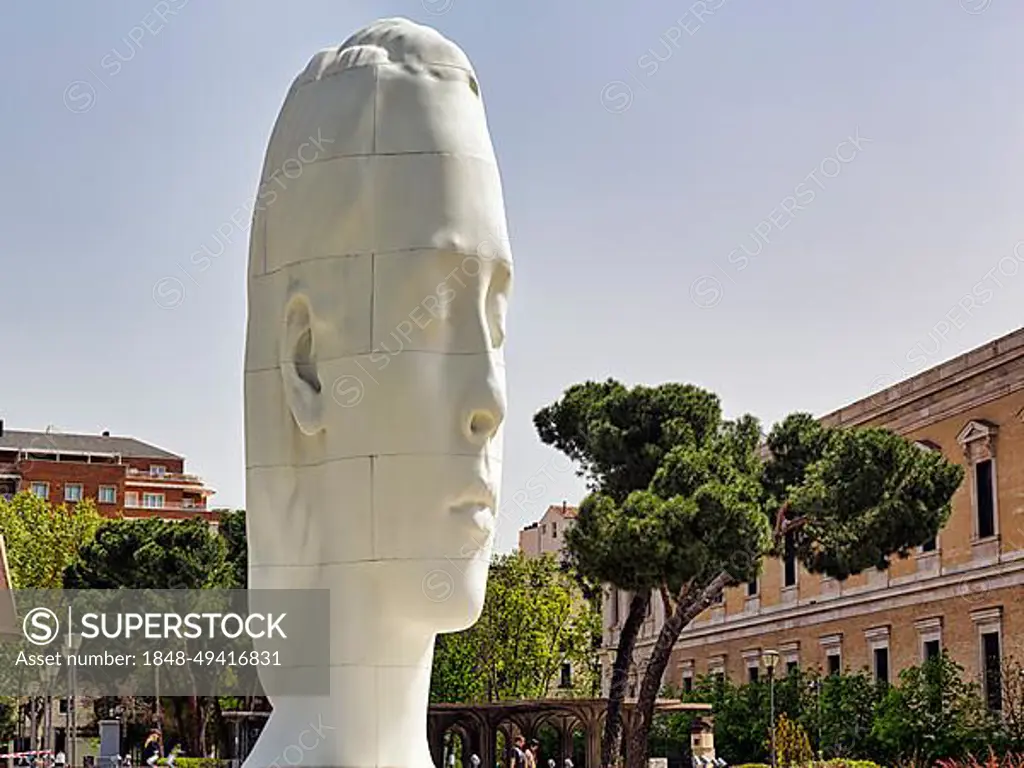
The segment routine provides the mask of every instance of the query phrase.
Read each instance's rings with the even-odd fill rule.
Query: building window
[[[571,663],[566,662],[561,665],[560,684],[560,688],[566,689],[572,687],[572,674]]]
[[[33,482],[31,485],[31,490],[32,494],[40,498],[45,499],[49,499],[49,484],[44,482]]]
[[[116,497],[117,491],[116,486],[103,486],[99,486],[98,499],[99,503],[111,504],[116,503]]]
[[[880,683],[889,683],[889,651],[887,647],[874,648],[873,654],[874,662],[874,672],[876,681]]]
[[[757,683],[759,679],[759,668],[756,666],[748,667],[748,681],[751,683]]]
[[[791,532],[786,534],[784,548],[784,587],[791,587],[796,585],[797,577],[795,542],[795,535]]]
[[[826,669],[829,675],[836,675],[841,673],[842,663],[842,633],[837,633],[830,635],[822,636],[819,641],[825,654],[826,660]]]
[[[125,491],[125,506],[130,507],[138,507],[138,496],[137,492],[133,491]]]
[[[717,686],[723,685],[725,680],[726,658],[723,654],[709,659],[708,666],[709,674]]]
[[[693,690],[693,679],[692,675],[687,675],[682,678],[683,691],[686,693],[691,693]]]
[[[82,484],[76,483],[66,483],[64,489],[64,500],[67,502],[78,502],[82,500],[83,487]]]
[[[926,661],[941,654],[942,644],[941,640],[942,632],[942,617],[933,617],[915,621],[915,627],[918,633],[921,652],[921,660]]]
[[[143,493],[142,500],[142,506],[145,508],[162,508],[164,505],[164,494],[160,493]]]
[[[937,547],[937,539],[933,537],[922,545],[921,551],[927,553],[936,551]]]
[[[974,514],[974,537],[976,542],[996,537],[999,531],[996,469],[994,463],[999,428],[996,424],[983,420],[971,420],[958,434],[957,441],[963,448],[966,461],[972,472],[971,498]],[[979,548],[975,550],[981,557],[985,558],[998,554],[989,546]]]
[[[827,668],[829,676],[841,675],[841,655],[838,653],[832,653],[827,658]]]
[[[799,668],[799,662],[794,660],[786,661],[786,673],[788,677],[798,672]]]
[[[755,578],[747,583],[747,597],[753,597],[758,595],[758,579]]]
[[[981,641],[984,667],[984,685],[986,701],[990,710],[995,711],[1002,711],[1000,631],[990,631],[981,633]]]
[[[552,525],[552,537],[556,539],[558,535],[557,530],[557,522],[553,522]]]
[[[987,538],[996,535],[995,520],[995,509],[993,464],[991,459],[986,459],[975,463],[974,468],[977,514],[977,530],[979,538]]]
[[[150,476],[160,478],[164,477],[166,474],[166,467],[162,465],[151,465],[149,469]]]
[[[884,626],[870,629],[865,632],[865,637],[871,653],[874,675],[877,682],[882,683],[888,683],[890,679],[889,670],[889,643],[890,631],[888,626]]]
[[[1002,608],[1000,606],[971,611],[971,618],[977,629],[982,688],[984,696],[989,708],[994,711],[1002,711],[1001,669],[1001,630]]]

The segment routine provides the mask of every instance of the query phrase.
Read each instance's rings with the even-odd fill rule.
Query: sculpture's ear
[[[323,397],[317,362],[317,342],[313,311],[309,298],[304,293],[296,293],[290,297],[285,308],[280,344],[279,358],[282,375],[285,400],[300,430],[307,435],[313,435],[323,429]]]

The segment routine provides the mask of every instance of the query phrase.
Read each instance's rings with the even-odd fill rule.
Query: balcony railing
[[[129,467],[126,474],[127,478],[132,479],[162,480],[178,482],[203,483],[202,479],[197,475],[186,473],[165,472],[162,474],[154,474],[149,471]]]
[[[126,502],[123,506],[125,510],[144,510],[158,512],[164,511],[197,512],[204,512],[209,511],[205,506],[188,505],[177,502],[165,502],[160,506],[138,502],[130,503]]]

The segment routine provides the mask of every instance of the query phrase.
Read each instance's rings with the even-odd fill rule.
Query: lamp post
[[[823,762],[822,722],[821,707],[821,700],[822,682],[820,678],[816,678],[810,681],[809,686],[810,690],[814,693],[816,697],[818,748],[818,760]]]
[[[41,672],[45,686],[45,694],[44,698],[45,706],[43,718],[43,738],[42,749],[53,751],[52,686],[59,672],[56,666],[47,665],[42,668]]]
[[[67,663],[68,691],[65,729],[66,739],[65,751],[69,767],[76,768],[76,731],[77,725],[76,721],[77,663]],[[81,637],[76,635],[70,635],[65,647],[68,655],[76,654],[81,646]]]
[[[775,650],[765,650],[762,654],[761,659],[768,677],[770,693],[770,741],[771,763],[772,768],[776,768],[776,744],[775,721],[774,685],[775,675],[775,670],[779,660],[779,653]]]

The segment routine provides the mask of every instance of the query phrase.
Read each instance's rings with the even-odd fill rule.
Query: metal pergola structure
[[[481,768],[494,768],[500,759],[503,766],[510,766],[511,748],[513,737],[520,734],[528,741],[537,737],[544,726],[553,727],[559,738],[559,754],[544,756],[556,759],[556,764],[561,768],[566,758],[573,758],[574,733],[581,732],[584,740],[584,764],[575,768],[599,768],[601,738],[608,699],[543,699],[473,704],[431,704],[428,716],[428,740],[435,765],[443,766],[446,734],[455,733],[461,738],[463,746],[463,766],[469,766],[469,755],[474,754],[480,758]],[[675,700],[658,700],[655,707],[657,712],[692,712],[697,714],[705,730],[710,730],[712,705],[699,703],[686,703]],[[623,739],[628,740],[638,721],[635,699],[623,703]],[[504,754],[498,754],[498,733],[504,734]]]

